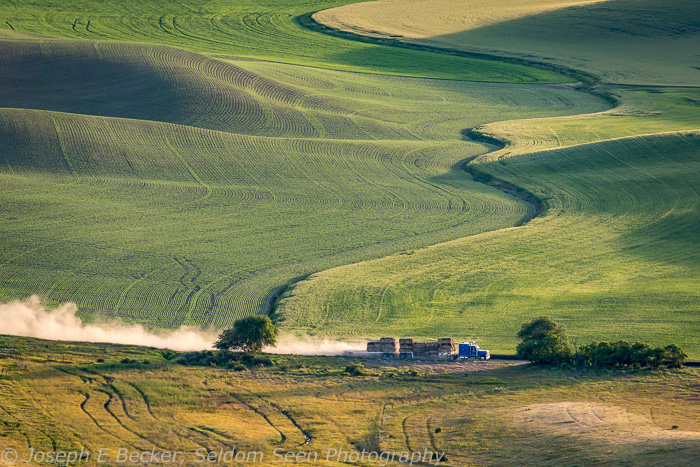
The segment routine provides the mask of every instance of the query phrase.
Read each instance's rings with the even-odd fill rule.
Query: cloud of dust
[[[189,351],[210,349],[217,336],[192,328],[182,327],[174,331],[152,332],[139,325],[123,324],[115,321],[95,323],[84,323],[76,314],[78,307],[72,303],[67,303],[54,310],[48,310],[42,305],[39,296],[33,296],[26,300],[0,304],[0,334],[5,334],[54,340],[109,343],[146,346],[160,348],[167,348],[180,351]]]
[[[306,355],[339,355],[348,350],[364,350],[367,344],[367,340],[335,340],[327,338],[320,338],[304,335],[284,334],[279,336],[276,347],[267,347],[263,350],[268,353],[281,354]]]
[[[164,348],[181,351],[211,350],[218,334],[204,332],[196,328],[182,327],[174,331],[152,332],[138,324],[126,324],[115,321],[84,323],[76,314],[78,307],[72,303],[66,303],[56,309],[48,310],[43,306],[39,297],[35,295],[24,301],[16,301],[0,304],[0,334],[14,335],[52,340],[109,343]],[[296,334],[281,334],[275,347],[266,347],[263,351],[276,354],[317,355],[338,355],[347,350],[362,350],[366,348],[366,341],[358,340],[336,340]]]

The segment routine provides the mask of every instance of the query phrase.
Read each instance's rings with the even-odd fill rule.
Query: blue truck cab
[[[490,358],[490,354],[489,350],[481,350],[479,346],[472,342],[465,342],[458,345],[458,354],[460,359],[465,359],[486,360]]]

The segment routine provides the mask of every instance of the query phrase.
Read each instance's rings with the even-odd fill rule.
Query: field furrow
[[[221,327],[242,316],[267,310],[270,293],[294,277],[359,260],[373,258],[515,223],[530,215],[530,206],[472,181],[457,168],[462,160],[485,152],[481,146],[459,140],[459,129],[514,113],[531,117],[601,109],[602,103],[565,88],[491,85],[362,75],[250,61],[222,61],[180,49],[114,42],[9,40],[0,42],[1,75],[8,85],[0,91],[0,132],[3,143],[1,176],[8,221],[2,224],[1,299],[24,298],[34,293],[54,302],[75,301],[86,318],[96,313],[159,327],[176,327],[183,324]],[[183,284],[174,258],[186,258],[201,269],[195,283]],[[415,107],[416,100],[427,103],[441,102],[441,108]],[[28,68],[36,71],[29,80],[19,78]]]

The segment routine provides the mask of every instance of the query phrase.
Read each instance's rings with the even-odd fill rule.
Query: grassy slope
[[[665,136],[641,137],[592,144],[509,159],[506,163],[490,162],[477,165],[478,170],[518,183],[546,201],[550,211],[523,227],[485,234],[416,251],[409,256],[401,255],[322,272],[297,285],[291,297],[280,309],[301,327],[319,328],[340,334],[402,334],[430,336],[455,334],[455,329],[462,329],[461,337],[478,337],[484,346],[499,352],[515,350],[514,336],[522,322],[539,315],[548,315],[567,324],[571,334],[581,342],[610,339],[640,339],[658,344],[678,342],[695,358],[700,355],[697,282],[700,274],[696,249],[700,174],[698,157],[700,138],[696,133],[669,134]]]
[[[1,278],[3,298],[22,298],[36,292],[54,301],[75,301],[86,314],[98,311],[136,321],[166,327],[188,324],[224,326],[237,316],[265,309],[267,294],[291,278],[330,267],[519,223],[533,208],[469,180],[455,166],[460,160],[483,153],[483,147],[459,140],[459,129],[502,118],[574,113],[602,108],[599,100],[562,88],[473,84],[351,74],[259,62],[223,62],[183,50],[142,45],[47,40],[3,42],[0,101],[19,108],[0,110],[0,129],[4,143],[1,172],[4,210]]]
[[[600,90],[619,99],[620,105],[609,111],[586,115],[558,118],[525,119],[514,121],[506,121],[480,126],[476,130],[480,133],[509,143],[507,148],[484,155],[480,160],[493,160],[520,155],[539,150],[553,149],[594,142],[607,139],[696,129],[700,128],[700,89],[688,87],[601,86]]]
[[[526,189],[545,200],[551,212],[523,228],[482,235],[403,255],[323,272],[297,285],[291,295],[282,302],[281,310],[302,329],[321,328],[337,333],[403,334],[430,337],[455,334],[456,322],[466,337],[479,337],[484,345],[498,351],[514,351],[514,336],[521,322],[545,313],[566,322],[579,341],[622,338],[649,340],[662,344],[681,341],[695,358],[699,355],[696,285],[700,277],[695,246],[699,240],[692,226],[698,222],[698,145],[696,136],[660,133],[700,129],[697,89],[678,87],[606,86],[602,90],[621,99],[621,106],[609,112],[582,116],[500,122],[480,127],[477,131],[510,143],[505,149],[480,157],[473,166],[474,170]],[[682,62],[677,60],[669,81],[686,80],[690,75],[678,72]],[[676,20],[692,16],[690,6],[671,10]],[[677,26],[667,14],[658,17],[670,31]],[[680,40],[694,40],[694,32],[679,28]],[[656,58],[637,54],[636,59],[648,65]],[[605,65],[602,59],[588,64],[587,71]],[[608,143],[602,140],[647,135]],[[643,34],[649,25],[640,23],[637,32]],[[613,43],[601,50],[616,52]],[[621,19],[624,9],[613,10]],[[547,19],[545,14],[527,21]],[[598,5],[615,7],[616,2]],[[628,71],[622,61],[619,70]],[[491,46],[501,47],[495,39]]]
[[[13,36],[12,31],[75,39],[131,41],[180,47],[202,53],[252,58],[337,69],[398,75],[486,81],[521,82],[566,82],[571,80],[559,74],[518,65],[408,50],[398,50],[331,37],[299,27],[296,17],[312,13],[318,10],[346,4],[354,0],[325,1],[317,0],[195,0],[181,3],[161,0],[60,0],[44,0],[28,3],[21,0],[1,0],[0,8],[0,34]]]
[[[211,310],[218,307],[219,300],[225,310],[237,309],[252,310],[262,305],[265,293],[288,278],[339,262],[345,262],[363,255],[377,256],[386,245],[379,245],[363,249],[363,245],[351,244],[347,250],[355,250],[349,256],[337,249],[344,239],[356,240],[361,236],[353,232],[348,235],[339,232],[336,237],[329,233],[333,228],[341,229],[334,217],[325,215],[325,211],[307,223],[293,225],[300,232],[306,232],[311,225],[318,229],[319,237],[306,238],[293,229],[285,231],[285,237],[280,237],[278,227],[267,229],[266,241],[247,241],[226,236],[232,223],[230,219],[222,221],[222,213],[215,208],[203,213],[212,223],[197,223],[195,228],[174,245],[175,237],[166,234],[193,217],[190,213],[185,213],[175,221],[156,215],[155,209],[163,207],[162,200],[150,205],[141,201],[139,205],[141,211],[133,212],[131,217],[124,217],[139,195],[130,193],[115,204],[106,201],[118,198],[114,193],[107,193],[93,186],[81,185],[85,188],[82,198],[102,201],[94,204],[109,206],[98,216],[90,216],[94,221],[92,230],[85,229],[86,234],[77,235],[75,244],[95,244],[95,251],[119,251],[109,267],[100,264],[100,281],[103,285],[101,290],[86,282],[81,274],[75,277],[65,273],[65,285],[51,279],[56,263],[42,272],[28,267],[36,263],[42,264],[46,253],[35,249],[28,255],[22,254],[19,268],[15,266],[15,251],[26,247],[17,233],[29,231],[34,237],[31,241],[44,241],[55,234],[28,228],[29,217],[9,228],[14,243],[8,242],[6,266],[12,272],[7,278],[11,288],[7,295],[12,297],[38,290],[50,296],[79,298],[85,302],[80,304],[91,310],[116,309],[116,314],[148,322],[152,319],[149,310],[156,309],[170,317],[169,324],[174,325],[183,322],[216,323],[221,325],[220,317],[212,316]],[[99,44],[95,49],[106,48],[108,61],[118,69],[127,69],[126,82],[142,73],[152,77],[159,90],[164,88],[161,81],[167,81],[166,94],[155,97],[147,88],[141,93],[150,98],[149,106],[128,108],[129,99],[123,100],[127,105],[113,106],[114,98],[125,90],[119,88],[115,95],[100,95],[93,101],[85,100],[83,93],[74,92],[51,102],[51,109],[119,116],[135,117],[140,112],[147,112],[150,119],[178,122],[210,128],[259,134],[275,134],[283,131],[286,136],[349,138],[427,139],[445,141],[454,138],[454,130],[505,117],[490,109],[500,100],[503,109],[523,99],[503,94],[506,88],[476,86],[471,89],[472,100],[466,101],[457,94],[465,92],[466,87],[447,92],[451,83],[435,84],[425,95],[426,102],[443,101],[438,111],[426,107],[416,114],[414,101],[421,91],[418,86],[402,80],[378,77],[370,79],[359,91],[348,77],[333,72],[319,71],[312,77],[308,70],[302,72],[299,68],[257,63],[236,63],[251,71],[273,76],[282,83],[274,82],[254,76],[244,80],[245,93],[240,91],[241,83],[233,77],[243,72],[239,69],[221,77],[222,65],[195,54],[164,52],[163,48],[153,52],[136,51],[114,44]],[[588,117],[495,124],[482,129],[514,142],[515,146],[500,154],[505,155],[531,150],[532,146],[542,149],[633,134],[691,129],[695,128],[693,116],[694,96],[691,91],[665,91],[668,99],[660,100],[647,89],[624,91],[635,96],[641,104],[625,107],[622,115],[605,115]],[[328,328],[327,332],[357,332],[359,328],[347,322],[347,310],[365,312],[367,304],[376,305],[378,292],[374,289],[365,294],[330,281],[340,292],[324,291],[311,298],[301,292],[306,284],[299,287],[294,300],[288,300],[284,303],[289,326],[311,330],[330,323],[318,318],[335,307],[340,311],[326,319],[333,320],[334,329]],[[394,165],[401,165],[398,179],[417,176],[429,189],[437,182],[438,186],[458,189],[456,199],[447,201],[447,206],[465,199],[466,195],[460,196],[458,191],[475,185],[465,182],[456,163],[466,155],[462,144],[441,142],[440,145],[413,142],[403,143],[401,147],[391,143],[390,148],[380,145],[384,151],[415,151],[415,145],[423,145],[419,150],[421,154],[428,153],[428,161],[418,162],[419,171],[400,172],[406,169],[406,162],[402,155],[399,163],[392,162],[391,170],[395,175]],[[222,198],[227,199],[229,192],[247,192],[251,189],[247,184],[242,191],[238,185],[212,183],[220,180],[206,169],[203,176],[189,163],[180,165],[171,173],[172,166],[152,166],[153,156],[149,156],[144,173],[138,175],[160,187],[174,188],[179,193],[186,193],[184,189],[195,189],[186,196],[205,196],[207,201],[217,198],[211,196],[219,189],[226,193]],[[369,312],[379,314],[374,324],[364,328],[368,333],[381,329],[382,316],[406,312],[407,303],[414,308],[406,316],[419,316],[396,332],[443,333],[443,325],[455,310],[451,308],[444,314],[435,318],[436,324],[426,327],[423,318],[436,312],[433,306],[435,285],[430,283],[423,288],[416,286],[417,293],[396,305],[379,300],[379,306]],[[410,248],[438,240],[439,236],[454,238],[465,223],[458,227],[454,224],[442,231],[440,235],[423,232],[420,241],[395,242],[404,237],[410,223],[410,233],[416,233],[414,213],[409,207],[423,203],[403,203],[405,225],[396,226],[394,220],[379,219],[371,226],[382,241],[390,240],[393,251],[403,248]],[[135,234],[138,241],[125,240],[132,253],[121,256],[125,245],[114,242],[125,236],[106,237],[103,243],[94,240],[105,230],[97,227],[108,218],[116,233],[122,221],[138,218],[150,209],[154,224],[150,223]],[[246,260],[234,267],[229,263],[212,267],[208,276],[201,273],[201,266],[181,250],[184,245],[193,245],[184,239],[205,239],[191,250],[213,264],[221,261],[221,244],[227,245],[225,250],[236,250],[236,256]],[[122,172],[118,178],[130,179],[131,175],[122,164],[112,164],[107,171],[100,168],[103,161],[95,162],[87,158],[81,170],[85,170],[89,183],[103,183],[104,178],[114,178],[111,172]],[[255,203],[246,206],[246,213],[238,227],[258,240],[262,232],[243,227],[255,219],[263,219],[266,224],[274,215],[260,208],[260,204]],[[446,227],[453,220],[452,216],[430,217],[445,208],[439,202],[426,204],[437,210],[425,217],[424,227],[432,232]],[[90,255],[71,257],[62,253],[55,258],[60,262],[67,259],[72,270],[84,270],[89,274],[96,274],[90,261],[85,261]],[[303,257],[318,247],[319,238],[329,241],[327,250],[333,257],[304,263]],[[211,148],[219,144],[204,143],[204,148],[198,148],[197,156],[209,166],[211,159],[220,161],[228,157]],[[31,98],[17,103],[18,92],[9,92],[6,97],[14,99],[13,105],[30,107],[46,105],[46,96],[35,97],[33,93],[25,93]],[[170,141],[159,134],[152,143],[151,134],[165,131],[146,130],[147,136],[142,137],[152,146],[152,155],[171,150],[162,146]],[[28,184],[15,192],[21,194],[11,200],[23,209],[32,202],[45,201],[33,193],[27,194]],[[81,70],[86,68],[84,60],[91,59],[90,46],[70,45],[79,49],[67,62],[78,62]],[[472,211],[468,216],[476,215],[479,224],[472,223],[461,234],[498,225],[490,218],[481,216]],[[243,115],[255,115],[254,121],[237,122],[228,110],[243,105],[255,110]],[[401,270],[391,269],[387,280],[399,280],[403,270],[412,271],[411,255],[402,255]],[[370,218],[385,217],[383,209],[397,207],[395,202],[380,202],[370,209]],[[282,198],[303,199],[306,204],[307,199],[318,194],[315,189],[311,195],[306,184],[301,192],[284,192]],[[138,61],[155,53],[159,63],[167,63],[166,68],[150,70]],[[501,338],[494,334],[496,345],[505,350],[513,346],[507,335],[512,331],[506,328],[501,329]],[[89,139],[93,137],[93,127],[101,125],[92,120],[88,123],[79,120],[79,124],[67,123],[66,127],[84,125]],[[397,185],[386,184],[382,181],[374,183],[379,189],[379,201],[388,191],[395,192]],[[59,199],[67,186],[60,181],[45,199]],[[84,135],[77,138],[75,153],[81,157],[86,155]],[[144,245],[151,243],[154,233],[165,240],[144,254]],[[268,180],[269,170],[263,170],[263,187],[278,186],[279,180]],[[20,148],[37,144],[22,138],[21,131],[13,130],[14,134],[20,134],[16,143]],[[198,107],[192,103],[206,101],[209,111],[193,115],[192,111]],[[113,154],[119,155],[120,138],[115,138],[107,144]],[[325,89],[321,104],[310,95],[319,85]],[[80,210],[80,200],[73,205],[64,204],[65,213],[74,214]],[[452,273],[443,271],[442,280],[449,281],[463,272],[458,268]],[[375,237],[364,238],[367,231],[359,220],[356,224],[364,239],[371,244]],[[466,103],[476,117],[464,118],[460,114]],[[332,297],[330,305],[324,301],[334,293],[344,295],[337,304]],[[203,80],[191,68],[211,70]],[[13,129],[19,114],[11,114],[8,126]],[[38,91],[45,90],[48,79],[35,84]],[[187,161],[191,147],[175,148],[178,153],[185,152]],[[275,259],[263,256],[271,247],[275,248]],[[328,145],[323,150],[324,164],[333,159],[328,157]],[[178,60],[163,60],[163,55],[178,54]],[[142,289],[157,290],[144,300]],[[54,156],[63,143],[56,140],[53,145]],[[329,178],[314,171],[311,180]],[[287,269],[280,267],[286,260],[297,264]],[[172,307],[161,311],[166,295]],[[309,208],[302,204],[289,209],[293,216],[297,209]],[[240,281],[242,277],[248,278],[258,275],[254,282]],[[295,247],[289,248],[288,238],[295,238]],[[41,45],[44,50],[51,50],[53,43]],[[517,117],[522,117],[524,109],[516,108]],[[397,156],[387,155],[383,159],[396,161]],[[71,120],[75,118],[64,114],[57,118]],[[370,166],[367,170],[375,176],[376,167]],[[669,309],[676,305],[675,300],[665,304]],[[229,206],[225,201],[216,208],[225,209]],[[177,198],[176,211],[181,209],[181,199]],[[295,123],[290,126],[280,126],[292,119]],[[92,149],[86,152],[95,156],[99,151]],[[281,152],[286,156],[288,149],[283,144]],[[563,107],[570,107],[572,102],[563,101]],[[23,123],[25,131],[34,123]],[[60,69],[64,69],[67,63],[59,61]],[[490,171],[490,166],[482,165],[481,170]],[[464,297],[454,296],[455,301],[464,301]],[[129,151],[143,152],[143,150],[129,147]],[[275,159],[275,163],[285,163],[283,158]],[[24,149],[14,156],[24,157]],[[126,131],[140,133],[130,126]],[[521,218],[522,214],[515,212],[514,219]],[[486,257],[484,261],[494,260],[499,261],[494,257]],[[280,258],[278,252],[284,249],[286,253]],[[344,216],[349,213],[335,211],[336,214]],[[55,73],[45,72],[46,76],[54,77]],[[29,122],[40,120],[32,115]],[[40,256],[43,260],[39,262],[32,255]],[[267,275],[266,271],[274,271],[274,276]],[[342,191],[353,189],[348,184]],[[550,305],[542,305],[539,309],[547,309]],[[251,242],[260,249],[250,248]],[[656,109],[648,102],[653,102],[660,110]],[[13,170],[13,164],[9,164],[8,171]],[[236,298],[223,297],[229,293]],[[496,208],[497,217],[503,214]],[[669,335],[661,332],[658,338]],[[166,185],[159,177],[166,177]],[[470,200],[466,203],[471,206],[475,201]],[[297,241],[304,245],[297,249]],[[567,113],[577,112],[572,107]],[[156,285],[165,285],[161,291]],[[67,79],[76,77],[68,73]],[[434,125],[435,119],[443,123]],[[203,211],[198,210],[196,215],[202,215]],[[371,96],[371,106],[366,102]],[[444,101],[451,103],[448,109]],[[110,122],[106,127],[118,124]],[[121,185],[129,185],[118,179]],[[105,293],[111,298],[104,300]],[[44,144],[52,145],[50,139]],[[358,288],[364,287],[360,280]],[[341,159],[346,160],[341,150]],[[357,203],[342,203],[351,206]],[[361,277],[365,272],[356,272]],[[70,248],[74,252],[81,248]],[[365,148],[365,142],[358,144]],[[44,120],[53,118],[42,116]],[[332,148],[331,153],[339,151]]]
[[[342,372],[348,360],[313,357],[274,357],[280,366],[237,372],[213,368],[190,368],[174,365],[153,349],[110,345],[59,343],[21,338],[1,337],[0,348],[13,352],[12,358],[0,353],[0,397],[0,434],[3,448],[13,448],[26,459],[31,445],[37,451],[86,449],[94,454],[88,465],[94,465],[98,448],[108,448],[112,462],[121,447],[131,451],[180,451],[186,465],[195,465],[196,451],[205,447],[211,450],[263,451],[266,465],[273,465],[273,450],[317,452],[321,461],[328,449],[394,451],[446,451],[446,458],[440,465],[516,465],[551,466],[567,463],[579,465],[665,465],[690,466],[698,455],[698,373],[695,369],[617,374],[547,370],[518,365],[463,364],[451,367],[373,368],[369,377],[350,377]],[[124,357],[140,363],[119,364]],[[322,465],[347,465],[333,461]]]
[[[316,14],[315,18],[324,24],[357,33],[392,38],[429,45],[471,51],[514,56],[562,65],[596,74],[605,82],[666,85],[700,85],[700,57],[697,52],[700,48],[700,30],[697,19],[700,15],[700,6],[696,0],[677,0],[670,6],[665,0],[609,0],[601,2],[565,2],[554,0],[506,0],[508,14],[501,11],[506,8],[501,1],[498,7],[474,0],[463,0],[456,4],[451,0],[432,0],[417,7],[415,0],[384,0],[378,3],[358,4]],[[568,3],[573,6],[563,8]]]

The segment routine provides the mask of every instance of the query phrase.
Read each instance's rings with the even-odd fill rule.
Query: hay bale
[[[367,343],[367,351],[370,352],[380,352],[380,342],[378,341],[371,341]]]

